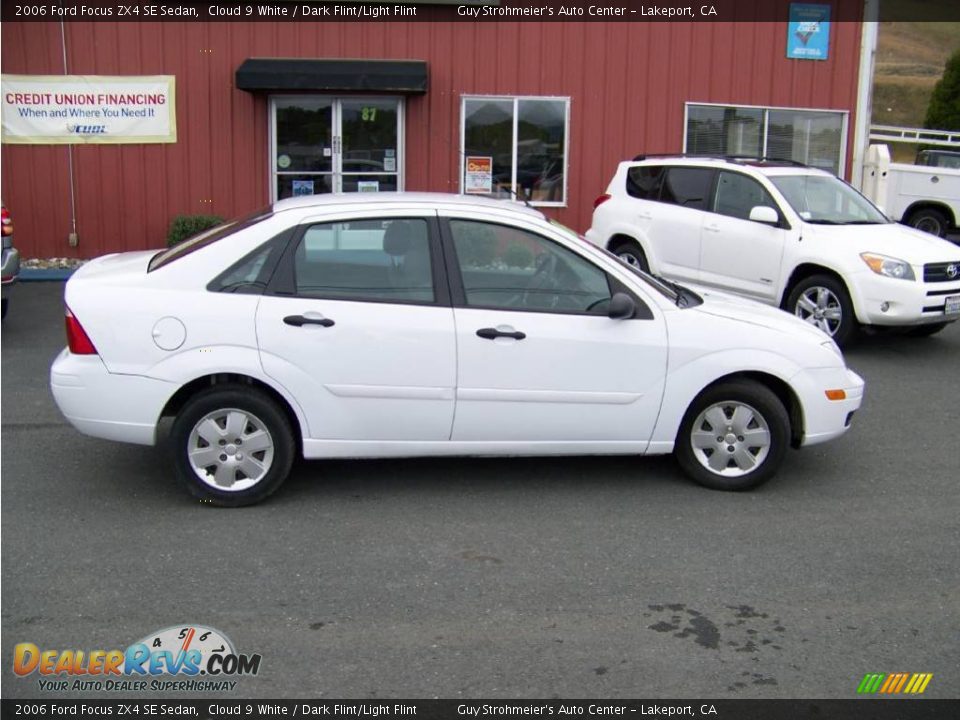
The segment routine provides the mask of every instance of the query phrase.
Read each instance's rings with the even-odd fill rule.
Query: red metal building
[[[642,152],[777,150],[851,175],[864,23],[848,21],[831,23],[828,60],[810,61],[786,58],[787,22],[475,22],[388,22],[245,23],[239,22],[3,22],[2,69],[5,74],[175,76],[177,141],[169,144],[84,144],[72,146],[73,202],[68,145],[3,145],[1,193],[16,217],[18,243],[25,257],[82,257],[163,245],[171,218],[178,214],[241,215],[293,191],[393,189],[461,192],[466,182],[464,156],[492,157],[495,190],[512,183],[559,221],[582,231],[589,226],[593,198],[602,192],[618,161]],[[425,76],[425,88],[373,84],[365,91],[334,77],[336,62],[306,67],[307,87],[284,88],[285,65],[266,63],[266,74],[252,80],[237,71],[251,58],[418,60]],[[79,244],[67,244],[75,223]],[[362,66],[347,63],[338,70],[349,73]]]

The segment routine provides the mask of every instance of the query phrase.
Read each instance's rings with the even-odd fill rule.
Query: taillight
[[[79,355],[94,355],[98,354],[96,349],[77,318],[73,314],[69,308],[66,308],[65,317],[65,323],[68,346],[71,353]]]
[[[611,199],[611,194],[604,193],[595,199],[593,205],[594,209],[595,209],[605,202]]]
[[[8,236],[13,234],[13,230],[12,217],[9,211],[4,206],[0,212],[0,223],[2,223],[2,236]]]

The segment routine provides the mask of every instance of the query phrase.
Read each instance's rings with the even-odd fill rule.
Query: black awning
[[[316,59],[248,58],[236,70],[236,86],[240,89],[250,91],[312,90],[321,91],[361,91],[407,93],[425,93],[427,89],[427,62],[419,60]]]

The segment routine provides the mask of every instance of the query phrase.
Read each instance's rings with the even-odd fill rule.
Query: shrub
[[[168,233],[167,242],[169,248],[189,238],[224,222],[222,217],[210,215],[178,215],[172,220]]]

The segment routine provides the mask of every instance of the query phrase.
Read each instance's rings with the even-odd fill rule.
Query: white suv
[[[861,325],[909,326],[915,335],[932,335],[960,317],[960,247],[893,222],[853,188],[830,173],[785,161],[641,156],[619,166],[604,195],[597,199],[588,239],[632,265],[669,278],[728,291],[783,308],[827,332],[840,345],[851,340]]]

